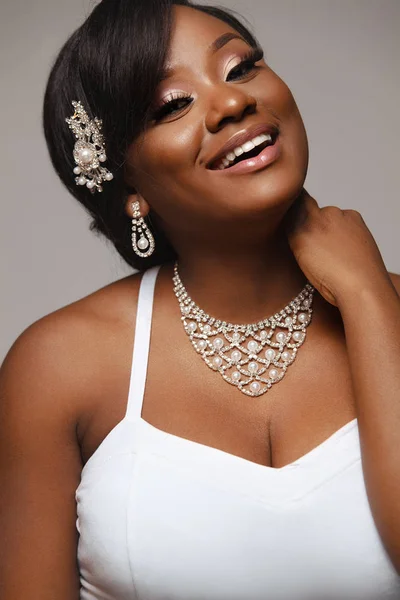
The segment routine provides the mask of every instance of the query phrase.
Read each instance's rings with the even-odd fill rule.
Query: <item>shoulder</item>
[[[7,553],[7,573],[1,572],[7,590],[15,590],[14,598],[40,597],[79,598],[79,575],[76,565],[77,540],[75,494],[80,481],[82,465],[82,448],[79,442],[79,428],[90,406],[94,406],[102,388],[113,396],[115,388],[115,380],[120,378],[124,341],[133,336],[133,329],[140,276],[133,275],[103,288],[34,322],[16,340],[10,349],[0,369],[0,473],[2,492],[0,496],[0,528]],[[24,576],[19,578],[22,558]],[[46,595],[45,589],[52,589],[50,595]]]
[[[42,361],[57,364],[62,367],[58,359],[68,357],[72,361],[75,355],[89,349],[96,350],[97,344],[93,345],[98,335],[102,334],[132,317],[132,308],[136,313],[137,297],[141,275],[137,273],[107,285],[39,319],[26,328],[19,336],[10,349],[5,360],[5,364],[17,354],[26,359],[31,354],[36,363]]]
[[[15,410],[20,405],[20,411],[32,408],[25,405],[35,402],[37,409],[56,413],[72,420],[77,419],[82,408],[82,403],[97,381],[101,386],[102,374],[106,374],[105,364],[117,349],[119,340],[119,334],[125,331],[133,334],[134,321],[136,313],[137,298],[141,275],[137,273],[112,283],[84,297],[45,316],[33,323],[21,333],[9,350],[0,369],[0,398],[2,403],[12,400]]]
[[[389,273],[389,275],[396,290],[400,297],[400,276],[399,274]]]

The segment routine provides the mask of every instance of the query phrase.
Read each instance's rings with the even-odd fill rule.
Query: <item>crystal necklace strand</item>
[[[282,380],[289,366],[294,362],[299,347],[305,342],[306,330],[312,319],[312,305],[315,288],[308,282],[300,293],[284,308],[278,313],[263,320],[252,324],[235,324],[219,320],[211,316],[198,307],[188,294],[180,278],[176,261],[173,274],[174,292],[179,302],[184,328],[195,350],[212,370],[220,373],[224,380],[235,386],[243,393],[250,396],[259,396],[265,393],[276,383]]]

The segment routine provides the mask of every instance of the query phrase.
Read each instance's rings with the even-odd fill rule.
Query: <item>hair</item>
[[[188,6],[222,20],[234,29],[253,47],[259,44],[248,28],[234,15],[234,11],[215,6],[196,4],[188,0],[102,0],[93,10],[85,21],[69,38],[61,49],[50,72],[44,97],[43,118],[44,132],[52,163],[58,175],[71,194],[82,204],[91,217],[90,230],[107,238],[126,262],[135,269],[142,271],[156,264],[161,264],[176,258],[176,254],[163,231],[149,218],[156,248],[151,257],[141,258],[133,252],[131,239],[131,222],[124,209],[129,192],[124,179],[124,166],[129,145],[145,130],[151,116],[150,111],[156,89],[160,81],[167,54],[172,28],[172,5]],[[73,158],[73,149],[76,140],[64,120],[73,113],[72,100],[80,100],[91,119],[97,117],[102,120],[107,158],[106,167],[114,174],[114,179],[104,184],[103,192],[93,194],[84,186],[76,185],[73,169],[76,165]]]

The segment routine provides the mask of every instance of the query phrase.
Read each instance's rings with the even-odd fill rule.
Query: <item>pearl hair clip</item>
[[[80,100],[71,102],[76,110],[70,118],[65,119],[77,139],[73,152],[74,159],[77,166],[73,170],[74,174],[78,176],[75,179],[77,185],[86,186],[92,193],[104,191],[101,184],[104,181],[111,181],[114,175],[99,163],[105,163],[107,159],[104,146],[104,138],[101,132],[102,126],[102,121],[96,117],[91,121]]]

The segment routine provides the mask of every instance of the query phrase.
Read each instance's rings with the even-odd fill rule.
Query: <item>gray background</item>
[[[308,133],[310,148],[310,165],[305,187],[323,206],[332,204],[361,211],[377,242],[389,271],[400,273],[400,196],[399,192],[400,92],[400,0],[221,0],[225,5],[240,11],[250,22],[264,47],[269,64],[287,83],[295,96]],[[1,182],[0,223],[0,320],[0,362],[18,335],[33,321],[131,272],[108,243],[88,232],[89,219],[73,198],[63,189],[51,167],[41,130],[41,112],[43,92],[51,64],[64,40],[83,20],[94,2],[79,0],[1,0],[0,16],[1,128],[0,157]]]

